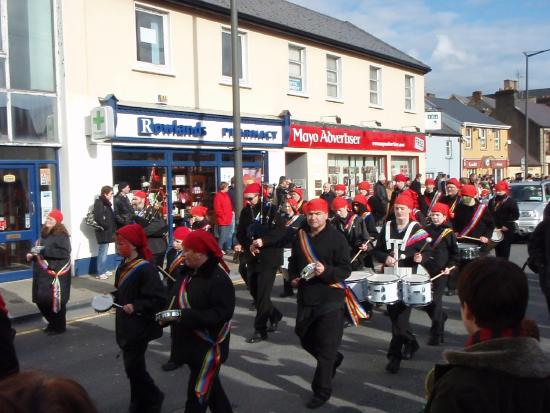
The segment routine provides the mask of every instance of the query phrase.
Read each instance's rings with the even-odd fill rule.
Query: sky
[[[444,98],[454,94],[468,96],[479,89],[485,94],[493,93],[502,88],[504,79],[518,79],[522,91],[525,87],[525,52],[550,49],[550,0],[289,0],[295,3],[316,11],[350,22],[380,39],[428,65],[433,70],[425,76],[425,91]],[[550,51],[529,58],[529,89],[550,88]]]

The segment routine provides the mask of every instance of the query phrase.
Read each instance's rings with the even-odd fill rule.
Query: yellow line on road
[[[79,322],[90,320],[103,317],[110,315],[110,311],[106,313],[101,313],[74,319],[67,321],[67,324],[73,324]],[[16,335],[18,336],[25,335],[33,333],[42,331],[42,329],[40,328],[34,328],[28,330],[18,331]]]

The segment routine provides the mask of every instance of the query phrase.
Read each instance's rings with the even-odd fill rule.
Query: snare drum
[[[182,311],[181,309],[173,309],[169,310],[165,310],[160,312],[156,314],[155,319],[158,322],[162,321],[165,322],[175,321],[181,317]]]
[[[391,275],[395,275],[401,278],[402,277],[412,274],[412,267],[397,267],[399,268],[391,267],[386,267],[385,265],[384,270],[384,274]]]
[[[390,274],[373,274],[367,278],[367,297],[368,301],[374,304],[392,304],[399,301],[399,279],[396,275]]]
[[[463,243],[458,243],[459,254],[461,260],[472,260],[478,258],[480,255],[480,246],[476,245],[477,244]]]
[[[432,288],[429,275],[417,274],[412,274],[402,278],[401,283],[402,301],[408,306],[413,307],[426,306],[432,302]]]
[[[373,273],[369,271],[354,271],[346,280],[346,285],[352,290],[359,301],[363,302],[368,300],[368,283],[367,278],[373,275]]]

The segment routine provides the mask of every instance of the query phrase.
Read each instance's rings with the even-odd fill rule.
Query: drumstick
[[[175,295],[172,297],[172,299],[168,308],[169,311],[171,309],[175,299],[176,298]]]
[[[418,253],[421,254],[423,250],[424,250],[426,246],[430,244],[432,242],[432,238],[428,237],[428,239],[427,237],[424,244]]]
[[[176,280],[176,279],[172,277],[169,273],[165,271],[159,266],[157,266],[158,270],[160,270],[162,273],[164,275],[170,279],[175,282]]]
[[[351,263],[353,263],[360,254],[360,253],[364,251],[360,250],[359,250],[356,255],[352,258]]]
[[[462,236],[457,238],[464,239],[468,239],[478,241],[482,242],[481,241],[479,238],[477,238],[467,236]]]
[[[445,275],[445,271],[442,271],[442,272],[435,276],[431,279],[432,282],[436,279],[444,275]],[[453,266],[449,268],[449,271],[451,271],[457,267],[455,266]]]

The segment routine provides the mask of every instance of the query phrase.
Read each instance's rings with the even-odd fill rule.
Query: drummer
[[[517,202],[515,200],[508,196],[509,186],[507,181],[501,181],[495,185],[495,195],[489,202],[488,207],[493,216],[497,230],[501,232],[503,237],[502,241],[497,244],[495,248],[495,255],[509,260],[511,246],[514,236],[515,221],[519,218],[519,210]]]
[[[454,216],[452,220],[453,229],[457,235],[458,242],[479,245],[481,255],[485,255],[489,251],[488,244],[493,232],[495,225],[490,212],[485,204],[481,203],[477,200],[477,188],[473,185],[464,185],[461,189],[461,199],[454,211]],[[447,295],[451,296],[456,293],[456,286],[458,274],[454,271],[447,279]],[[470,261],[461,258],[461,267]]]
[[[416,222],[411,220],[411,212],[414,207],[414,200],[405,192],[397,196],[394,203],[394,211],[395,219],[387,222],[380,232],[374,252],[375,258],[387,267],[412,267],[412,271],[416,272],[418,264],[424,264],[429,258],[431,253],[429,245],[425,245],[429,234]],[[392,325],[392,337],[387,355],[389,361],[385,370],[393,374],[399,371],[401,359],[411,359],[419,348],[419,344],[411,331],[409,323],[411,308],[406,306],[402,301],[387,306]],[[397,258],[394,250],[399,247]],[[424,247],[422,254],[418,252]]]
[[[229,270],[223,260],[223,254],[212,234],[201,230],[192,232],[183,239],[185,264],[190,270],[178,278],[172,289],[172,294],[175,298],[170,307],[182,311],[172,324],[181,339],[180,347],[181,361],[189,366],[190,371],[185,412],[205,412],[209,408],[212,413],[232,413],[232,408],[219,379],[219,369],[228,356],[229,351],[230,325],[235,306],[235,293],[233,285],[228,275]],[[161,320],[161,325],[166,322]]]
[[[450,268],[458,264],[460,260],[456,236],[452,229],[447,223],[449,212],[449,208],[446,204],[440,203],[436,203],[431,206],[430,221],[432,222],[424,228],[431,238],[431,253],[424,265],[431,277],[433,277],[443,272],[447,277],[450,273]],[[430,337],[427,344],[432,346],[436,346],[443,342],[444,324],[448,316],[443,312],[442,297],[445,289],[446,281],[443,276],[432,282],[432,302],[424,308],[430,317],[432,324],[430,330]]]
[[[168,277],[164,278],[167,284],[167,290],[171,291],[174,284],[186,270],[183,249],[183,242],[189,233],[191,232],[189,228],[183,226],[179,226],[174,230],[173,237],[174,238],[172,246],[167,252],[166,257],[166,266],[165,270],[175,281],[174,281]],[[165,371],[171,371],[176,369],[182,365],[181,358],[178,353],[181,346],[181,339],[178,335],[179,330],[175,329],[171,325],[170,329],[171,347],[169,361],[162,365],[162,369]],[[172,299],[170,295],[168,299]]]
[[[116,270],[115,283],[116,291],[112,293],[115,302],[123,307],[116,309],[116,341],[122,351],[125,370],[130,381],[131,395],[129,411],[134,412],[143,411],[160,412],[164,398],[164,394],[156,385],[146,369],[145,358],[145,352],[149,342],[162,336],[162,330],[154,319],[154,315],[163,309],[165,304],[165,290],[158,274],[157,268],[147,260],[152,259],[152,254],[147,245],[147,238],[143,229],[139,224],[130,224],[120,228],[116,232],[116,241],[117,253],[124,259]]]

